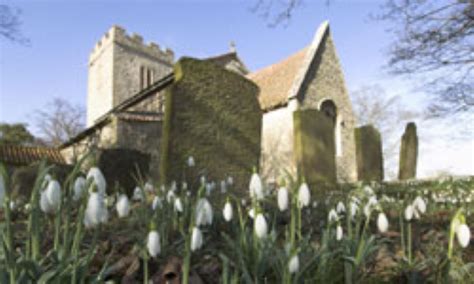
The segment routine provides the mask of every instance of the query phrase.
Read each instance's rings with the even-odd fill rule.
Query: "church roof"
[[[19,165],[27,165],[33,162],[44,160],[46,160],[49,162],[59,164],[66,164],[64,159],[59,150],[55,148],[41,147],[20,146],[16,145],[0,145],[0,161],[8,164]]]
[[[326,20],[320,26],[317,31],[311,44],[283,60],[279,62],[259,70],[246,76],[249,79],[258,85],[260,89],[259,100],[262,110],[266,111],[286,105],[291,98],[295,98],[298,94],[304,79],[309,70],[310,66],[314,59],[329,29],[329,25]]]
[[[203,59],[210,62],[211,62],[220,66],[224,68],[229,69],[238,73],[244,76],[248,74],[249,72],[248,68],[247,68],[243,62],[238,56],[236,51],[231,51],[231,52],[216,56]],[[232,67],[229,65],[233,63],[237,63],[232,66]]]

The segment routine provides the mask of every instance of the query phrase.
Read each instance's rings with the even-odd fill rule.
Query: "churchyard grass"
[[[424,281],[435,283],[474,283],[474,253],[469,226],[474,225],[474,178],[427,181],[413,181],[379,184],[355,184],[338,187],[321,197],[316,186],[287,177],[275,188],[266,187],[257,173],[253,174],[248,188],[235,188],[231,178],[220,181],[207,181],[203,176],[199,182],[189,181],[174,182],[168,186],[151,184],[139,178],[133,196],[122,195],[119,188],[107,187],[99,169],[93,168],[81,179],[82,162],[78,162],[62,184],[55,182],[55,177],[49,175],[50,169],[45,163],[41,165],[28,202],[22,204],[11,196],[11,185],[5,168],[1,166],[0,195],[2,203],[1,216],[0,283],[102,283],[109,280],[119,284],[124,278],[133,283],[170,280],[186,283],[286,283],[377,283],[384,282],[417,283]],[[194,167],[194,161],[188,161],[188,166]],[[190,188],[189,184],[198,184],[197,188]]]

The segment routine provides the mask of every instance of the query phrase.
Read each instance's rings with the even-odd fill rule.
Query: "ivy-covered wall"
[[[258,88],[254,83],[239,75],[224,69],[212,63],[190,58],[184,58],[175,64],[175,82],[166,90],[165,107],[165,113],[160,163],[160,171],[161,181],[167,183],[174,181],[182,180],[188,156],[194,156],[196,167],[187,175],[193,175],[195,179],[202,174],[213,180],[219,180],[231,175],[239,188],[247,187],[252,168],[259,166],[262,115],[257,98]]]
[[[356,150],[358,181],[380,181],[384,180],[383,163],[382,142],[380,133],[373,125],[367,125],[355,129]]]
[[[314,109],[298,110],[293,113],[294,127],[294,145],[296,162],[299,176],[305,178],[310,185],[325,184],[334,184],[336,181],[336,166],[335,151],[333,123],[324,113]]]

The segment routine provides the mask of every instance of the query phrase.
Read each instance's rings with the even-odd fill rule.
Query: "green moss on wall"
[[[355,129],[356,153],[357,166],[358,180],[363,181],[382,181],[384,177],[382,143],[381,136],[378,130],[373,125],[367,125]]]
[[[294,146],[298,172],[298,175],[305,178],[310,185],[332,184],[336,183],[336,162],[335,157],[334,126],[332,121],[321,112],[314,109],[308,109],[293,112],[294,128]]]
[[[175,66],[175,81],[166,92],[166,99],[160,166],[161,180],[165,183],[182,180],[185,172],[185,162],[188,156],[193,156],[196,162],[196,166],[192,171],[187,173],[188,177],[192,175],[196,180],[199,175],[206,175],[210,179],[219,180],[224,178],[228,175],[233,176],[237,186],[242,187],[247,186],[253,166],[258,166],[260,154],[261,128],[262,113],[257,100],[258,88],[255,84],[243,77],[209,62],[188,58],[183,58]]]

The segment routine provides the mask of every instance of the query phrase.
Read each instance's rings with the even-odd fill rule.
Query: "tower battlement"
[[[162,49],[157,43],[153,42],[145,43],[141,35],[134,33],[129,35],[125,29],[114,24],[98,41],[91,52],[89,59],[89,64],[92,64],[102,53],[107,46],[114,43],[124,48],[140,53],[145,56],[148,56],[168,64],[171,65],[174,63],[174,52],[168,48]]]

